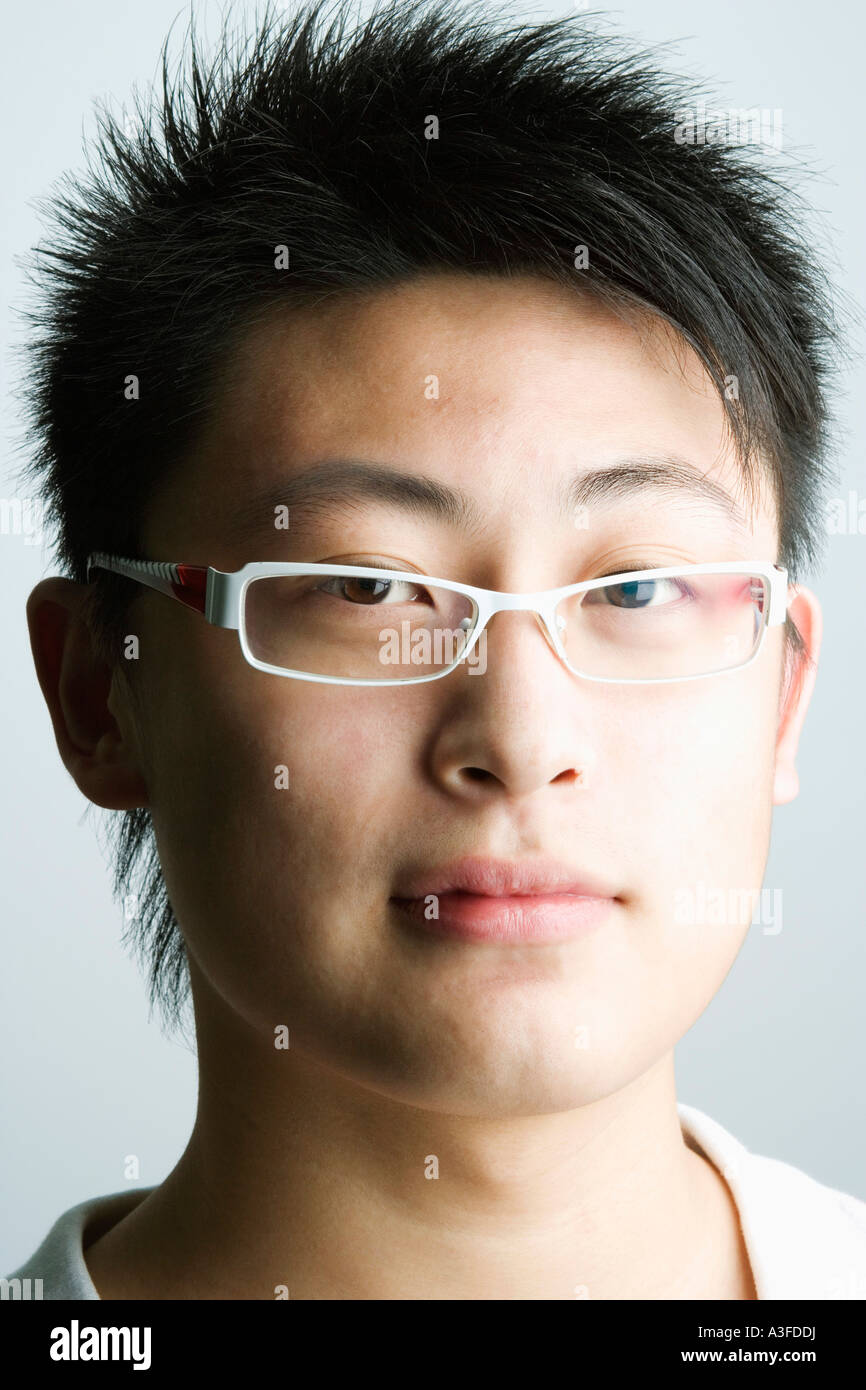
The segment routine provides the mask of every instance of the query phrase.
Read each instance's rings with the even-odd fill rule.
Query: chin
[[[575,1049],[572,1034],[567,1049],[553,1037],[528,1049],[501,1035],[494,1039],[488,1037],[483,1046],[453,1037],[447,1051],[438,1046],[414,1046],[406,1040],[387,1048],[387,1061],[375,1047],[362,1061],[358,1052],[344,1056],[335,1067],[346,1079],[400,1103],[441,1114],[492,1119],[566,1112],[590,1104],[610,1093],[622,1080],[609,1077],[596,1056]]]

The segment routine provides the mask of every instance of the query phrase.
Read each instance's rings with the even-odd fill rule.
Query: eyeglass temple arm
[[[103,569],[120,574],[170,596],[199,612],[206,613],[208,567],[123,559],[100,552],[89,555],[87,562],[87,578],[90,583],[91,569]]]

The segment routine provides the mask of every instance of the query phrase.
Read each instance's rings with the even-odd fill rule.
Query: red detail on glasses
[[[178,564],[176,567],[180,583],[171,583],[171,589],[175,597],[188,606],[204,613],[206,609],[207,568]]]

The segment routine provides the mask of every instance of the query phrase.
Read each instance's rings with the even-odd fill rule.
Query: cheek
[[[147,705],[146,732],[148,781],[158,818],[167,830],[185,826],[186,845],[206,852],[216,836],[245,825],[255,829],[255,835],[240,835],[231,848],[240,860],[266,830],[322,813],[338,821],[355,803],[375,800],[394,779],[394,724],[384,692],[334,687],[271,676],[248,667],[238,647],[236,633],[209,631],[160,634],[160,662],[142,673]]]
[[[232,683],[194,682],[199,691],[217,691],[219,698],[169,698],[166,691],[153,694],[153,707],[174,710],[149,733],[154,749],[151,791],[160,857],[175,909],[194,954],[214,960],[221,949],[233,954],[242,929],[246,966],[254,970],[277,949],[282,955],[322,950],[329,904],[338,914],[351,905],[368,903],[376,887],[388,883],[382,860],[406,816],[405,774],[411,751],[400,751],[381,691],[327,689],[311,683],[275,678],[244,668]]]
[[[614,785],[623,788],[634,812],[628,819],[641,827],[641,846],[651,849],[654,858],[689,877],[700,863],[717,865],[722,874],[741,865],[763,865],[771,817],[779,674],[768,653],[767,661],[730,675],[678,685],[650,687],[618,703],[616,738],[608,731],[610,776]]]
[[[629,826],[623,853],[624,879],[633,886],[631,953],[632,1005],[645,1007],[648,987],[658,1019],[676,1020],[675,1029],[688,1028],[713,996],[741,946],[757,906],[767,858],[771,828],[776,709],[772,670],[750,669],[734,677],[685,685],[673,696],[635,710],[629,739],[620,740],[616,781],[627,793],[610,822]]]

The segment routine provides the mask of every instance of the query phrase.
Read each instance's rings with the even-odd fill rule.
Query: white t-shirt
[[[759,1299],[866,1299],[866,1202],[826,1186],[785,1162],[751,1153],[722,1126],[695,1108],[681,1103],[677,1106],[682,1132],[724,1176],[735,1201]],[[41,1279],[43,1299],[99,1300],[83,1258],[83,1237],[89,1224],[98,1218],[103,1231],[119,1221],[154,1188],[125,1191],[84,1201],[59,1217],[36,1252],[8,1278],[31,1281],[30,1298],[37,1296],[34,1280]],[[29,1296],[25,1286],[19,1294]]]

